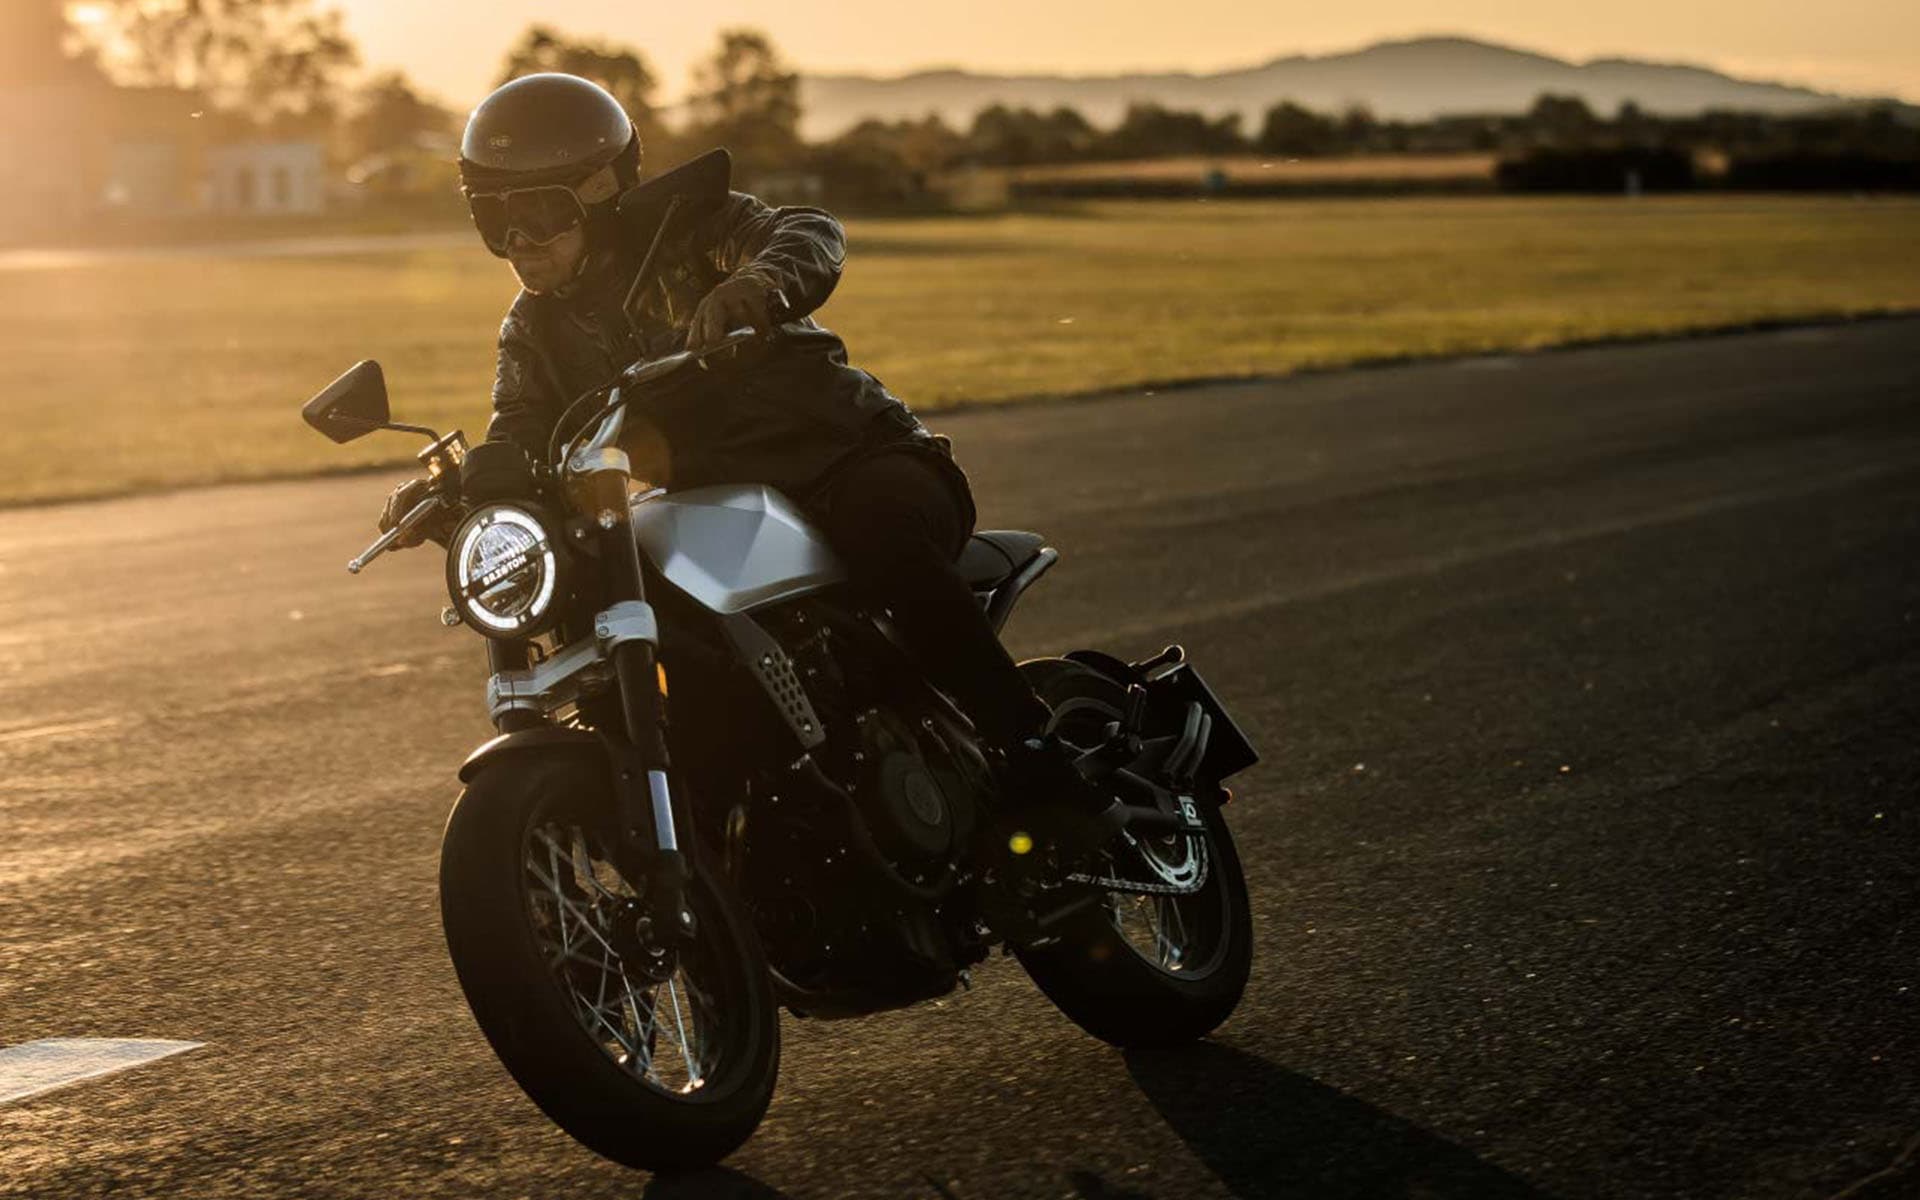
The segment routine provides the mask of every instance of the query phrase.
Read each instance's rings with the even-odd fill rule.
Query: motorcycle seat
[[[972,535],[957,560],[957,568],[970,587],[977,591],[990,591],[1029,564],[1040,552],[1046,539],[1033,532],[1010,530],[982,530]]]

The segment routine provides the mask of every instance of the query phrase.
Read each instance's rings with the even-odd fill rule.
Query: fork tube
[[[530,658],[527,641],[521,640],[510,641],[486,639],[489,675],[497,675],[505,671],[525,670],[529,666]],[[547,724],[546,719],[539,711],[513,707],[502,714],[495,723],[499,733],[510,733]]]
[[[527,643],[523,640],[500,640],[488,638],[485,643],[487,648],[490,673],[497,674],[506,670],[524,670],[529,666],[530,658]]]
[[[649,770],[665,771],[669,766],[664,734],[665,714],[659,690],[656,647],[643,642],[630,642],[620,645],[615,658],[628,736],[634,746],[638,748]],[[623,505],[617,510],[614,526],[603,532],[602,554],[609,567],[610,601],[645,600],[645,584],[639,549],[631,525],[630,511]]]
[[[692,839],[679,837],[684,805],[673,798],[665,729],[666,714],[659,683],[657,647],[639,640],[622,643],[615,652],[614,664],[621,696],[626,733],[641,773],[628,766],[618,773],[625,829],[635,828],[637,811],[643,808],[649,813],[655,836],[648,892],[651,907],[668,925],[669,937],[686,938],[694,933],[693,918],[685,899]],[[644,575],[627,505],[618,507],[613,526],[603,532],[602,552],[612,586],[609,601],[645,600]]]

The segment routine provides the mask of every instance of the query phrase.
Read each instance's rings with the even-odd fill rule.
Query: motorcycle
[[[1250,902],[1226,817],[1227,779],[1257,761],[1255,750],[1178,645],[1139,663],[1088,650],[1021,663],[1082,772],[1124,803],[1108,840],[1091,854],[1072,847],[1039,809],[1001,795],[1001,765],[962,712],[916,667],[887,618],[851,590],[834,553],[793,502],[764,485],[639,490],[622,440],[630,417],[691,373],[717,370],[758,335],[742,329],[705,354],[682,352],[628,367],[550,464],[513,445],[393,422],[379,364],[360,362],[305,405],[305,421],[339,443],[382,429],[422,435],[428,495],[347,565],[354,574],[422,529],[446,530],[446,623],[481,634],[489,657],[486,704],[497,733],[459,767],[463,789],[445,826],[439,883],[445,943],[477,1025],[520,1088],[569,1135],[612,1161],[653,1170],[713,1164],[748,1140],[770,1105],[780,1057],[780,1007],[801,1018],[848,1018],[911,1005],[954,992],[996,946],[1011,954],[1063,1013],[1092,1035],[1120,1047],[1184,1044],[1217,1028],[1240,1000],[1251,962]],[[957,564],[997,629],[1059,555],[1036,533],[998,530],[975,533]]]

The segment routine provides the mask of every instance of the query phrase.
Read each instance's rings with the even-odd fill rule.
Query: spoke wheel
[[[1216,898],[1202,890],[1190,895],[1108,890],[1102,902],[1116,930],[1140,958],[1173,975],[1214,966],[1224,945]],[[1185,890],[1204,878],[1207,863],[1204,838],[1193,835],[1175,835],[1147,840],[1123,832],[1121,836],[1130,853],[1109,855],[1115,877],[1140,876],[1137,865],[1130,872],[1123,864],[1145,864],[1147,881]]]
[[[515,1081],[551,1119],[584,1145],[621,1164],[653,1170],[706,1166],[720,1160],[751,1136],[770,1103],[780,1057],[777,1012],[763,952],[739,903],[696,854],[686,894],[696,930],[690,943],[658,955],[641,933],[647,879],[630,870],[616,847],[606,766],[596,755],[527,753],[485,768],[474,778],[450,817],[442,849],[441,910],[450,955],[476,1022]]]
[[[620,1067],[645,1084],[668,1095],[684,1096],[701,1089],[715,1072],[727,1042],[717,991],[724,981],[710,978],[703,987],[697,978],[704,964],[697,945],[679,957],[664,982],[639,965],[647,951],[630,932],[640,912],[638,893],[613,864],[599,834],[571,825],[547,823],[533,829],[529,840],[525,882],[535,936],[583,1031]]]
[[[1101,857],[1101,866],[1093,873],[1099,877],[1139,882],[1143,889],[1107,889],[1100,906],[1129,950],[1162,972],[1191,977],[1217,967],[1227,947],[1227,913],[1222,910],[1223,890],[1204,886],[1209,864],[1208,835],[1179,833],[1144,838],[1123,830]],[[1108,706],[1090,705],[1064,720],[1056,731],[1063,741],[1083,751],[1095,749],[1103,739]],[[1173,889],[1156,893],[1153,888]]]
[[[1170,1046],[1204,1036],[1228,1017],[1244,991],[1252,956],[1250,904],[1233,840],[1219,809],[1202,805],[1203,832],[1144,837],[1122,830],[1087,873],[1099,881],[1099,903],[1063,923],[1056,940],[1015,950],[1028,973],[1063,1013],[1094,1035],[1119,1046]],[[1057,734],[1084,751],[1102,743],[1106,723],[1125,706],[1125,686],[1086,665],[1068,660],[1038,660],[1021,664],[1037,691],[1062,715]]]

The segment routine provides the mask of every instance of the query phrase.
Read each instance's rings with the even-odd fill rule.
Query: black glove
[[[749,327],[762,332],[770,330],[776,323],[774,292],[759,280],[750,276],[735,274],[715,286],[696,308],[689,327],[686,348],[697,353],[710,348],[735,329]]]
[[[379,520],[379,529],[383,533],[392,529],[411,511],[432,494],[432,482],[421,477],[401,482],[390,495]],[[420,523],[394,543],[395,549],[416,546],[429,537],[443,545],[446,534],[446,512],[441,512]]]

